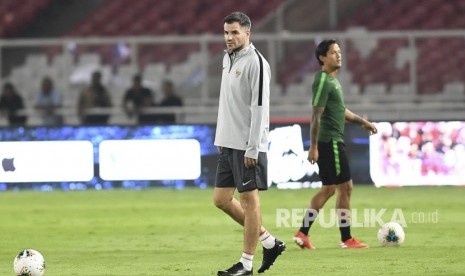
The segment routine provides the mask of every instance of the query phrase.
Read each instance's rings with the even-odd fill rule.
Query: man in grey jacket
[[[248,16],[241,12],[234,12],[224,18],[224,37],[227,48],[227,52],[224,57],[215,142],[220,154],[218,160],[214,194],[214,204],[237,222],[243,226],[244,236],[243,254],[239,261],[227,270],[218,271],[218,275],[253,275],[252,263],[258,239],[263,247],[263,261],[257,272],[261,273],[268,269],[285,249],[285,244],[271,235],[261,224],[261,215],[259,195],[259,191],[268,189],[267,178],[267,156],[269,124],[270,68],[268,63],[250,41],[251,22]],[[233,197],[236,188],[239,193],[239,201]]]

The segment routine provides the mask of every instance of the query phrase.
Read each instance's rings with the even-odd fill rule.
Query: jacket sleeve
[[[260,144],[268,130],[269,103],[270,87],[270,69],[264,61],[260,54],[256,54],[251,64],[249,72],[250,88],[252,93],[251,98],[251,103],[250,107],[251,113],[250,131],[245,156],[250,158],[257,159],[258,157]]]

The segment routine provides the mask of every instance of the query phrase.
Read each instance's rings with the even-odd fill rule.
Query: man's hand
[[[246,168],[251,169],[249,168],[253,168],[258,164],[257,159],[250,158],[248,157],[244,157],[244,164]]]
[[[315,147],[311,146],[308,152],[308,158],[307,158],[310,163],[313,164],[318,161],[319,155],[318,149],[315,145]]]
[[[376,134],[377,133],[377,129],[375,125],[367,120],[365,119],[363,122],[362,126],[368,131],[370,135]]]

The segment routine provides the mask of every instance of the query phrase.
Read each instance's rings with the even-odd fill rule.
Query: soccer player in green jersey
[[[327,201],[331,197],[337,192],[336,208],[339,220],[339,227],[341,235],[340,248],[365,248],[369,246],[353,238],[350,231],[350,200],[353,187],[348,160],[345,150],[344,139],[344,127],[346,121],[359,124],[367,130],[370,135],[377,133],[376,126],[366,119],[352,112],[345,107],[342,88],[336,77],[337,73],[341,66],[341,50],[336,40],[330,39],[320,42],[315,51],[315,56],[322,67],[320,72],[316,74],[312,88],[313,92],[312,104],[313,108],[311,126],[311,144],[308,154],[308,159],[312,164],[317,163],[319,167],[319,175],[322,182],[322,189],[311,199],[310,206],[305,215],[300,229],[295,235],[293,239],[302,249],[316,249],[310,242],[308,233],[319,211]]]

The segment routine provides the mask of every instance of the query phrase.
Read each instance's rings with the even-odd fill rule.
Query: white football
[[[389,222],[385,224],[378,230],[378,239],[382,246],[399,246],[404,242],[405,238],[405,234],[403,228],[399,223],[395,222]]]
[[[25,249],[16,256],[14,260],[14,269],[15,275],[20,276],[43,276],[45,272],[45,262],[44,258],[41,253],[33,249]]]

